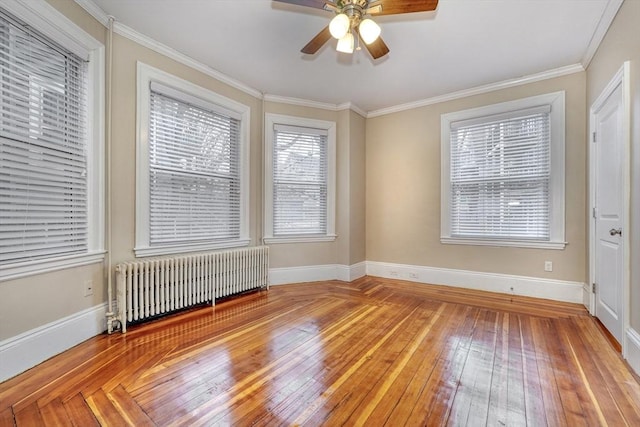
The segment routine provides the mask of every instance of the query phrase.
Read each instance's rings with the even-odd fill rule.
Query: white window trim
[[[264,154],[265,163],[264,168],[264,231],[263,242],[269,244],[282,243],[330,242],[336,240],[335,227],[336,170],[336,123],[333,122],[278,114],[266,113],[265,118],[265,124],[264,133],[265,137]],[[273,163],[274,129],[275,124],[326,130],[328,134],[327,143],[327,233],[322,235],[303,235],[273,236]]]
[[[105,80],[104,70],[105,58],[105,48],[103,44],[91,36],[44,0],[2,0],[1,7],[74,53],[89,60],[88,70],[87,105],[87,164],[88,168],[87,189],[88,227],[88,251],[82,254],[7,264],[0,269],[0,281],[3,281],[75,267],[104,262],[104,201],[105,195],[103,158],[105,158],[104,146]]]
[[[248,220],[249,216],[249,185],[250,181],[249,170],[249,153],[250,107],[163,71],[138,61],[137,69],[136,168],[136,238],[134,252],[136,257],[143,257],[201,251],[246,246],[250,243]],[[149,225],[149,155],[148,130],[150,110],[150,82],[156,82],[162,85],[176,90],[184,94],[224,108],[240,115],[240,193],[240,238],[231,240],[173,245],[150,246]]]
[[[565,236],[565,91],[547,94],[445,114],[441,118],[441,243],[447,244],[494,246],[551,249],[564,249],[566,245]],[[535,107],[542,105],[551,105],[550,123],[551,137],[550,157],[551,161],[550,194],[550,241],[486,239],[464,239],[451,237],[450,208],[450,131],[452,122],[505,113]]]

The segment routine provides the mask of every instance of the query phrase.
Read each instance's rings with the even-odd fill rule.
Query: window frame
[[[250,189],[249,160],[250,108],[243,104],[218,94],[210,90],[138,61],[137,66],[137,104],[136,133],[136,211],[135,218],[136,224],[134,253],[137,258],[247,246],[250,242],[248,221],[249,217],[249,193]],[[149,129],[151,82],[174,90],[176,95],[182,95],[185,102],[195,99],[218,110],[230,110],[240,116],[239,161],[240,193],[240,234],[238,239],[211,241],[195,241],[187,243],[150,246],[150,217],[149,149]]]
[[[279,243],[295,243],[330,242],[336,240],[335,227],[336,183],[336,122],[270,113],[266,113],[264,132],[265,137],[264,152],[264,226],[263,241],[268,244]],[[273,178],[273,154],[275,138],[275,125],[280,125],[304,128],[320,129],[327,132],[327,173],[326,234],[308,235],[295,234],[278,236],[273,236]]]
[[[566,245],[565,236],[565,91],[551,93],[449,113],[441,115],[441,244],[448,244],[513,247],[530,248],[553,249],[562,250]],[[461,238],[451,236],[450,206],[451,188],[450,164],[451,144],[450,140],[452,123],[463,120],[478,119],[503,114],[507,114],[544,105],[551,106],[550,121],[550,158],[549,201],[549,240],[524,240],[497,238]]]
[[[87,251],[80,254],[47,257],[35,260],[27,260],[4,265],[0,270],[0,281],[4,281],[34,275],[103,262],[105,257],[104,242],[104,214],[105,188],[104,162],[105,154],[104,142],[105,124],[105,46],[82,29],[44,0],[3,0],[2,8],[71,52],[88,59],[87,74],[86,124],[87,204]]]

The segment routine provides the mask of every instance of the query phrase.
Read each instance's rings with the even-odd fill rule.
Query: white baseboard
[[[428,267],[367,261],[366,275],[390,278],[394,278],[428,284],[445,285],[449,286],[534,297],[574,303],[583,303],[583,283],[522,276]]]
[[[270,285],[275,285],[331,280],[353,281],[358,278],[363,277],[366,273],[366,263],[364,261],[350,266],[335,264],[280,268],[270,268],[269,273],[269,279]]]
[[[4,381],[31,368],[40,363],[106,330],[106,303],[79,312],[23,333],[0,342],[0,382]]]
[[[583,301],[582,299],[583,304],[589,312],[589,313],[593,314],[593,293],[588,283],[583,284],[583,292],[582,290],[583,297]]]
[[[640,334],[636,330],[632,328],[628,328],[625,335],[626,343],[624,350],[624,356],[627,361],[636,374],[640,375]]]
[[[362,262],[355,264],[352,265],[347,268],[349,269],[348,276],[348,281],[353,281],[366,275],[366,261],[362,261]]]

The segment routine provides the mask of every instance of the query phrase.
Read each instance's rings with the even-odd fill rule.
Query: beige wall
[[[366,179],[366,120],[357,113],[350,111],[350,137],[349,164],[350,180],[349,184],[350,192],[349,196],[350,210],[350,247],[348,265],[353,265],[362,262],[366,260],[366,242],[365,238],[366,224],[366,191],[365,187]]]
[[[585,194],[586,159],[585,154],[585,72],[567,76],[368,119],[366,129],[366,260],[414,265],[549,278],[582,282],[586,279]],[[568,244],[564,250],[548,250],[479,246],[445,245],[440,243],[440,121],[442,114],[562,90],[566,91],[566,236]],[[554,272],[544,272],[545,260],[553,261]]]
[[[640,267],[637,262],[640,256],[640,38],[638,34],[640,19],[640,1],[634,0],[627,0],[622,5],[587,70],[587,106],[590,107],[608,83],[627,60],[631,61],[632,70],[631,77],[632,103],[631,158],[632,171],[631,206],[630,218],[631,222],[631,292],[629,304],[626,308],[630,311],[631,325],[636,331],[640,331]]]

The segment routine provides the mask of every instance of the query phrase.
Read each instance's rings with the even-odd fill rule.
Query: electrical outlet
[[[93,281],[91,280],[87,280],[84,284],[84,296],[87,297],[93,295]]]
[[[553,270],[553,265],[552,261],[545,261],[544,266],[544,270],[547,272],[552,272]]]

